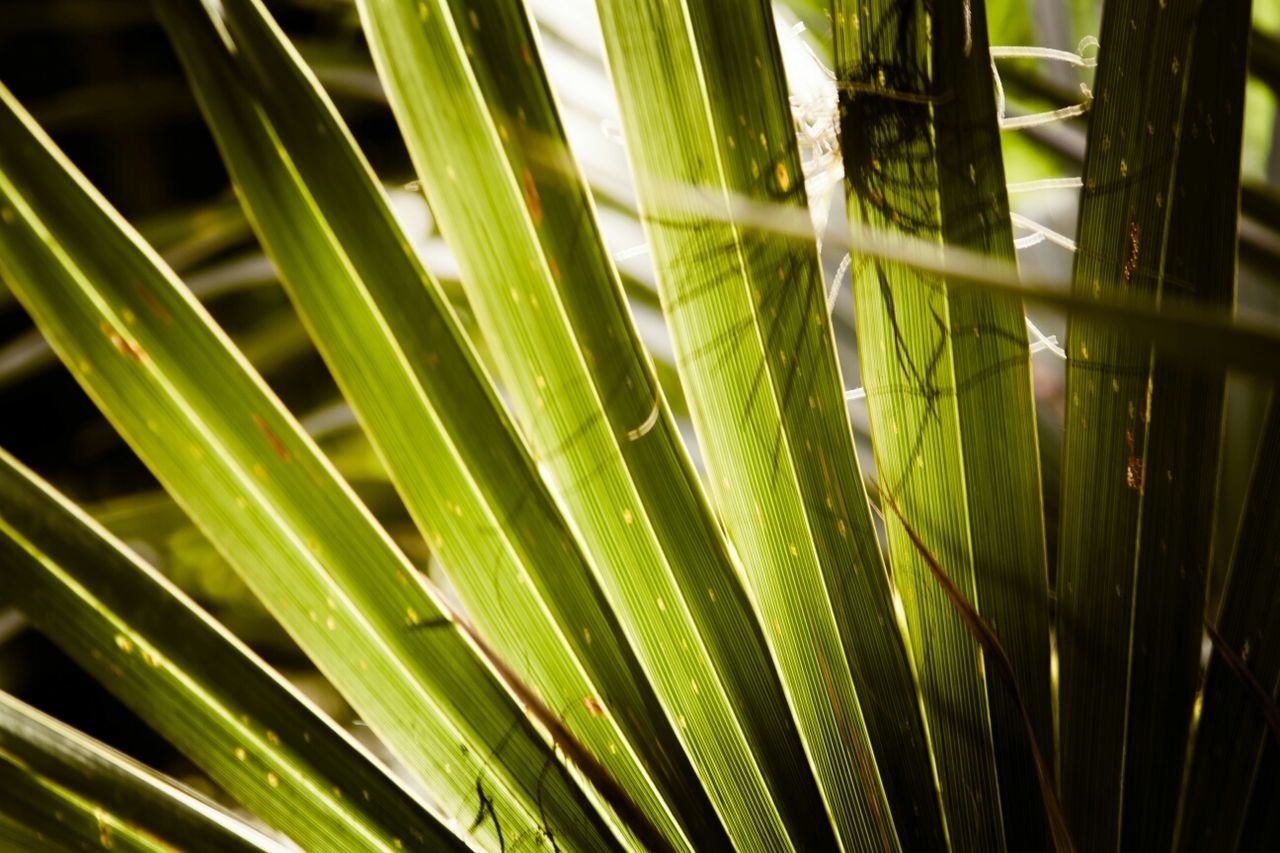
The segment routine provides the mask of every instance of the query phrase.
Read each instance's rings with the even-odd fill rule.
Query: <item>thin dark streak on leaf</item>
[[[1276,745],[1280,747],[1280,706],[1253,674],[1241,658],[1219,634],[1214,626],[1207,619],[1204,626],[1215,651],[1246,689],[1276,739]]]
[[[557,715],[548,708],[541,698],[523,683],[472,628],[455,613],[454,623],[480,653],[526,709],[550,734],[553,746],[578,768],[647,850],[675,852],[669,842],[603,765],[581,744]],[[568,772],[561,766],[561,773]]]
[[[481,778],[476,779],[476,791],[479,802],[478,812],[468,832],[473,833],[484,824],[487,819],[492,820],[499,844],[499,850],[506,851],[506,845],[500,822],[493,804],[492,798],[486,795]]]
[[[807,319],[815,307],[825,302],[826,295],[821,276],[815,276],[816,252],[811,259],[787,251],[777,272],[778,281],[763,290],[753,289],[754,312],[744,320],[731,325],[694,348],[681,364],[723,348],[721,362],[735,356],[734,342],[751,339],[756,333],[764,356],[742,405],[742,417],[747,418],[758,403],[763,389],[770,385],[769,359],[783,353],[795,354],[805,349],[813,332]],[[763,260],[773,251],[784,234],[764,227],[739,224],[732,238],[702,254],[682,256],[680,260],[700,270],[720,256],[734,258],[741,255],[741,262],[733,264],[742,273],[764,267]],[[802,181],[788,182],[786,188],[777,178],[778,170],[787,166],[787,151],[766,164],[767,186],[759,193],[763,201],[790,210],[807,206]],[[787,371],[777,391],[780,419],[785,423],[796,400],[805,398],[817,375],[806,375],[798,385],[800,358],[786,357]],[[722,285],[716,280],[682,292],[667,307],[668,314],[677,311]],[[642,214],[642,220],[680,230],[704,228],[708,220],[695,216],[689,221]],[[786,428],[781,425],[775,434],[771,455],[775,480],[780,474]],[[788,288],[804,287],[803,304],[789,313],[779,309],[795,305]],[[760,329],[760,315],[769,315],[768,325]],[[789,328],[797,330],[793,340],[784,339]]]
[[[1034,732],[1034,727],[1020,691],[1017,686],[1011,662],[997,636],[982,617],[956,586],[901,510],[893,496],[872,482],[870,487],[897,518],[918,552],[928,566],[932,575],[956,610],[966,628],[979,646],[985,658],[995,664],[996,670],[1015,702],[1023,720],[1055,847],[1059,853],[1069,853],[1074,850],[1065,817],[1055,791],[1052,777]]]

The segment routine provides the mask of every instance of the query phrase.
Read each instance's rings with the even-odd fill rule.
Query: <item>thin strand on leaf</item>
[[[1224,641],[1212,624],[1206,620],[1205,629],[1215,651],[1227,665],[1230,670],[1246,688],[1276,739],[1276,745],[1280,747],[1280,706],[1230,645]]]
[[[1016,681],[1012,665],[998,637],[969,601],[965,598],[902,512],[891,494],[879,488],[878,483],[870,482],[869,489],[878,500],[879,507],[887,507],[896,516],[942,590],[956,609],[968,631],[978,644],[986,659],[995,665],[995,669],[1012,696],[1023,720],[1055,848],[1060,853],[1069,853],[1074,850],[1066,820],[1054,788],[1053,778],[1036,737],[1031,719]]]

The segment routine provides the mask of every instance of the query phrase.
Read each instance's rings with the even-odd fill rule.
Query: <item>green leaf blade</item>
[[[1021,303],[1015,298],[948,288],[950,275],[932,276],[871,258],[854,278],[861,357],[881,484],[969,602],[976,606],[1006,648],[1038,742],[1052,761],[1047,573],[1027,335]],[[1013,250],[982,4],[930,12],[920,3],[881,3],[871,7],[836,4],[837,71],[842,94],[842,132],[851,222],[937,242],[945,254],[954,247],[1012,260]],[[896,585],[902,594],[937,758],[951,839],[959,847],[1024,849],[1045,844],[1045,815],[1025,727],[1007,684],[988,677],[979,649],[896,518],[888,518],[890,551]]]
[[[756,201],[804,212],[804,193],[771,15],[764,4],[748,4],[727,17],[703,2],[662,9],[601,2],[606,45],[621,104],[633,171],[683,380],[720,514],[742,562],[832,823],[844,843],[897,847],[897,834],[941,844],[942,832],[916,692],[855,461],[812,234],[779,235],[769,226],[738,224],[738,211]],[[883,785],[895,784],[890,812]]]
[[[135,853],[161,853],[170,848],[164,842],[122,821],[93,802],[33,771],[0,751],[0,827],[11,821],[21,825],[25,841],[34,836],[42,842],[39,849],[80,850],[92,844]],[[5,838],[5,828],[0,828],[0,838]]]
[[[569,726],[677,844],[686,844],[672,818],[673,808],[713,846],[725,839],[676,738],[677,714],[663,715],[601,595],[590,568],[479,366],[439,290],[408,249],[342,124],[277,31],[254,4],[229,3],[221,14],[236,51],[205,51],[186,31],[211,25],[190,14],[171,26],[256,227],[285,275],[287,288],[377,447],[415,520],[444,563],[468,610],[500,655],[568,719]],[[469,169],[455,160],[455,176],[466,180]],[[499,238],[491,234],[485,250],[492,254]],[[621,507],[610,524],[625,527]],[[324,128],[321,144],[314,142],[315,127]],[[680,681],[686,695],[695,678]]]
[[[187,598],[35,476],[0,451],[0,552],[6,555],[6,573],[0,585],[13,603],[86,669],[227,790],[272,825],[307,847],[333,841],[351,849],[394,849],[394,838],[462,849],[459,839],[351,740]]]
[[[470,822],[482,789],[498,800],[509,831],[521,824],[531,834],[550,821],[562,835],[607,845],[608,833],[572,781],[544,772],[547,745],[429,589],[416,582],[411,569],[298,427],[175,279],[56,152],[5,91],[0,120],[0,205],[9,210],[0,229],[0,271],[76,376],[158,476],[326,674],[414,772],[430,784],[445,814]],[[507,759],[500,766],[485,761],[488,746],[502,741]],[[477,836],[496,843],[498,829],[492,819],[477,827]],[[432,631],[414,630],[417,624],[441,625]]]
[[[735,838],[759,838],[759,820],[776,802],[805,802],[806,824],[822,820],[784,699],[758,626],[648,365],[638,354],[638,338],[622,303],[611,263],[603,252],[591,207],[567,148],[550,92],[539,78],[539,54],[522,13],[505,3],[429,4],[425,22],[416,19],[413,3],[367,3],[374,48],[431,203],[464,268],[464,281],[488,338],[512,342],[499,364],[531,444],[553,476],[600,573],[601,579],[666,705],[676,711],[691,752]],[[475,221],[478,208],[490,212],[483,220],[509,223],[503,253],[495,253]],[[468,65],[476,93],[448,85],[449,73],[466,78]],[[486,183],[503,188],[478,197],[467,188]],[[758,779],[746,781],[761,770],[770,787],[766,792]],[[580,350],[582,362],[556,355]]]
[[[1070,325],[1059,586],[1062,717],[1062,784],[1064,805],[1081,848],[1166,849],[1172,841],[1184,752],[1179,747],[1190,733],[1198,677],[1223,401],[1223,373],[1173,365],[1166,352],[1075,318]],[[1172,3],[1160,8],[1117,1],[1104,9],[1101,51],[1087,154],[1073,293],[1111,296],[1157,306],[1178,301],[1224,310],[1232,305],[1248,2],[1220,14],[1196,3]]]
[[[123,755],[6,694],[0,693],[0,754],[54,783],[91,799],[103,810],[174,845],[233,851],[277,851],[284,847],[224,809]],[[99,841],[105,836],[100,830]]]
[[[1224,650],[1215,648],[1209,663],[1201,698],[1202,705],[1181,799],[1181,813],[1176,840],[1178,850],[1250,849],[1243,839],[1251,800],[1259,812],[1266,810],[1274,780],[1264,772],[1263,751],[1276,751],[1277,732],[1270,730],[1248,683],[1224,660]],[[1217,635],[1273,701],[1280,690],[1280,572],[1275,571],[1280,555],[1280,408],[1273,394],[1241,523],[1235,542],[1230,571],[1216,623]]]

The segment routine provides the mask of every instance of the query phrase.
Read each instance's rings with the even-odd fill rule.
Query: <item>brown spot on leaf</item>
[[[258,414],[254,414],[253,419],[255,424],[258,428],[266,437],[276,455],[283,461],[288,462],[290,459],[290,454],[287,448],[264,418]]]
[[[111,326],[105,319],[101,324],[101,328],[117,351],[140,364],[145,363],[146,359],[145,353],[139,345],[132,341],[125,338]]]
[[[1127,240],[1127,253],[1122,272],[1122,280],[1126,287],[1130,285],[1133,275],[1137,268],[1140,246],[1140,226],[1136,220],[1131,220]]]
[[[583,702],[584,706],[590,715],[600,719],[604,719],[606,715],[605,705],[598,699],[591,696],[583,697]]]
[[[1126,463],[1126,484],[1132,489],[1142,494],[1144,485],[1144,461],[1137,453],[1135,449],[1136,440],[1132,430],[1126,430],[1126,441],[1128,448],[1128,455]]]
[[[530,170],[526,168],[523,172],[522,180],[525,203],[535,226],[540,225],[543,217],[542,207],[534,178]]]
[[[780,190],[785,193],[790,189],[791,183],[790,176],[785,163],[779,163],[775,169],[775,176]]]
[[[135,289],[151,311],[160,321],[166,325],[171,325],[173,321],[172,316],[151,291],[140,281],[135,281],[134,284]]]

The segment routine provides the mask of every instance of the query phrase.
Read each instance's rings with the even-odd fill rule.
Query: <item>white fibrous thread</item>
[[[812,217],[819,236],[819,249],[833,190],[843,182],[844,172],[839,140],[837,77],[800,37],[806,27],[797,23],[790,31],[791,37],[800,43],[824,81],[824,85],[813,87],[805,94],[792,95],[790,102],[797,129],[806,187],[810,200]],[[997,94],[998,121],[1001,128],[1012,130],[1034,127],[1084,114],[1091,106],[1092,94],[1086,85],[1081,84],[1082,102],[1053,111],[1014,118],[1006,117],[1003,89],[995,62],[1004,58],[1035,59],[1067,63],[1078,67],[1091,68],[1096,66],[1097,39],[1089,36],[1080,42],[1075,52],[1039,47],[992,47],[990,53]],[[1010,214],[1013,225],[1031,232],[1014,240],[1015,248],[1025,248],[1046,241],[1072,251],[1077,247],[1071,239],[1020,214]],[[1011,194],[1082,188],[1082,180],[1076,176],[1008,184],[1007,191]],[[1044,334],[1030,318],[1025,318],[1029,337],[1029,350],[1032,354],[1048,351],[1059,358],[1066,358],[1056,336]],[[852,264],[852,256],[846,252],[831,279],[827,294],[828,314],[833,311],[844,280]],[[851,401],[866,398],[865,388],[846,390],[845,399]]]
[[[838,266],[828,290],[827,301],[828,314],[833,313],[841,286],[845,275],[851,265],[852,257],[850,253],[845,253]]]
[[[1029,230],[1031,234],[1018,238],[1014,241],[1016,248],[1026,248],[1046,240],[1072,252],[1076,252],[1076,243],[1069,238],[1025,216],[1012,211],[1010,215],[1012,223],[1016,226]]]
[[[801,37],[807,27],[797,22],[784,35],[784,49],[799,47],[816,71],[817,83],[790,96],[789,101],[795,124],[804,180],[819,249],[827,222],[833,193],[844,181],[844,167],[839,141],[839,116],[837,76]],[[1035,46],[992,46],[990,54],[997,101],[997,117],[1000,129],[1017,130],[1036,127],[1086,114],[1092,105],[1092,93],[1086,84],[1080,84],[1082,101],[1058,109],[1025,116],[1007,117],[1003,86],[996,65],[996,59],[1031,59],[1064,63],[1083,68],[1096,68],[1099,42],[1092,36],[1082,39],[1075,52]],[[1011,224],[1030,232],[1013,240],[1015,248],[1024,249],[1046,241],[1074,252],[1077,245],[1069,238],[1021,214],[1011,213]],[[1082,181],[1078,176],[1012,183],[1006,187],[1009,194],[1082,188]],[[1026,318],[1030,354],[1047,351],[1059,358],[1066,358],[1055,335],[1045,335],[1030,318]],[[834,310],[842,283],[852,264],[852,256],[846,252],[834,273],[827,294],[828,314]],[[649,246],[641,244],[614,253],[616,261],[646,254]],[[615,122],[601,122],[602,134],[620,144],[622,135]],[[638,428],[627,433],[632,441],[647,433],[657,420],[652,416]],[[864,387],[845,391],[846,401],[866,398]]]
[[[608,118],[600,120],[600,129],[603,136],[611,142],[622,147],[625,143],[622,129],[619,123],[616,119]]]
[[[802,37],[806,26],[799,22],[790,29],[784,48],[797,47],[815,72],[806,91],[793,93],[788,100],[796,127],[803,174],[813,222],[818,238],[819,250],[829,214],[833,192],[843,183],[844,171],[839,142],[839,110],[835,72],[825,64]]]
[[[622,261],[641,256],[648,253],[650,249],[647,243],[641,243],[615,252],[613,256],[615,260]]]
[[[1005,95],[996,60],[1009,58],[1032,59],[1064,63],[1084,68],[1094,68],[1097,64],[1098,40],[1091,35],[1081,40],[1075,52],[1036,46],[994,46],[990,49],[991,63],[997,98],[997,115],[1000,128],[1007,130],[1018,130],[1042,126],[1057,121],[1082,115],[1090,109],[1092,104],[1092,93],[1087,85],[1080,84],[1082,98],[1080,102],[1054,110],[1011,118],[1006,116]]]
[[[628,431],[626,436],[629,441],[636,441],[651,431],[658,421],[660,414],[660,407],[658,401],[655,400],[649,414],[641,425]]]

